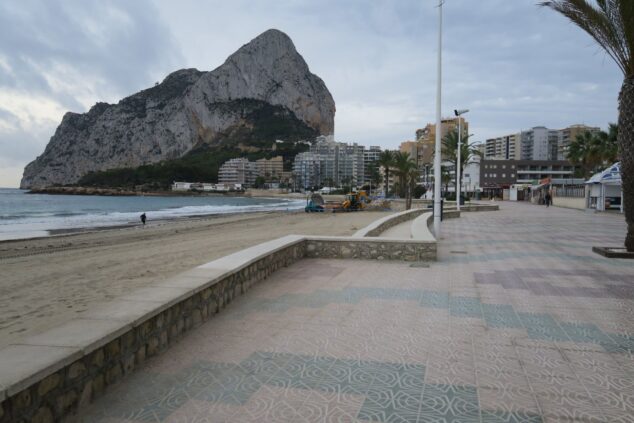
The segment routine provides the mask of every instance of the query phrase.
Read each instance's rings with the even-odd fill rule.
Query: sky
[[[0,187],[18,187],[24,166],[42,153],[66,111],[85,112],[97,101],[115,102],[128,95],[153,85],[175,70],[192,67],[207,71],[219,67],[232,52],[266,30],[274,27],[288,34],[312,71],[323,79],[336,102],[335,137],[340,141],[395,148],[403,141],[414,139],[415,130],[435,121],[438,18],[437,0],[176,0],[0,0]],[[605,128],[617,119],[617,101],[622,75],[615,64],[585,33],[551,10],[536,6],[537,0],[445,0],[443,11],[443,40],[442,111],[446,117],[456,108],[468,108],[471,140],[480,141],[537,126],[560,128],[579,123]]]

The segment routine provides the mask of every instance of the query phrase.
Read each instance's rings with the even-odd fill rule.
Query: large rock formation
[[[35,188],[76,183],[87,172],[126,167],[134,167],[180,157],[199,146],[227,143],[241,143],[257,136],[247,132],[254,127],[251,118],[255,113],[261,119],[268,114],[282,115],[293,121],[294,127],[301,126],[304,134],[325,135],[334,133],[334,100],[322,80],[311,72],[287,35],[277,30],[268,30],[235,52],[221,66],[210,72],[202,72],[195,69],[183,69],[170,74],[162,83],[123,99],[117,104],[98,103],[85,114],[67,112],[42,155],[26,166],[20,188]]]

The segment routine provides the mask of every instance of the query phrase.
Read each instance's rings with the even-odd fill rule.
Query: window
[[[506,169],[506,165],[502,165],[502,169]]]
[[[506,178],[506,174],[504,172],[502,175],[502,178]]]
[[[511,165],[511,169],[515,169],[515,165]]]
[[[510,177],[513,178],[515,177],[515,174],[510,174]]]

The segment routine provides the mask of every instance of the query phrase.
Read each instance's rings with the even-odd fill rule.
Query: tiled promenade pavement
[[[445,221],[440,261],[427,268],[400,263],[329,260],[305,260],[279,272],[257,286],[204,325],[185,336],[182,341],[113,388],[80,416],[83,422],[320,422],[634,422],[634,261],[605,259],[591,252],[591,245],[619,245],[624,237],[623,217],[562,209],[503,203],[500,212],[465,213],[462,218]]]

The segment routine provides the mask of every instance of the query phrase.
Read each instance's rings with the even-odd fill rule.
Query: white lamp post
[[[441,224],[441,133],[442,129],[441,110],[441,96],[442,74],[442,7],[445,0],[441,0],[438,6],[439,12],[438,43],[437,83],[436,114],[435,154],[434,161],[434,232],[437,240],[440,240]]]
[[[468,113],[470,111],[467,109],[463,109],[459,110],[454,110],[455,115],[458,117],[458,135],[457,152],[456,175],[456,198],[457,210],[460,211],[460,202],[461,188],[460,177],[461,169],[460,171],[461,159],[461,139],[462,135],[461,120],[462,120],[461,115]]]

